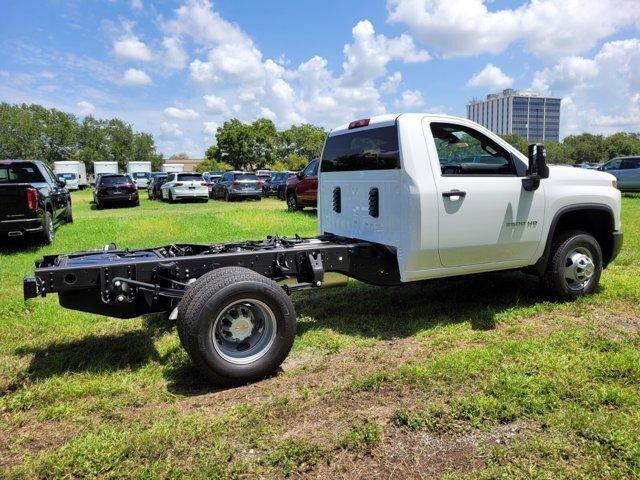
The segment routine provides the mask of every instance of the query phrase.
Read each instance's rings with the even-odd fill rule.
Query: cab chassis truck
[[[289,295],[296,290],[323,286],[326,272],[337,272],[366,283],[384,287],[442,277],[518,269],[538,276],[553,296],[567,300],[594,292],[603,269],[617,256],[623,242],[620,230],[620,193],[612,176],[603,172],[547,165],[543,145],[530,145],[528,158],[484,127],[465,119],[441,115],[401,114],[358,120],[332,130],[325,141],[319,172],[319,235],[315,238],[293,238],[269,237],[265,240],[211,245],[179,244],[136,250],[117,250],[112,243],[102,250],[47,256],[36,262],[35,275],[24,278],[24,299],[57,293],[61,307],[126,319],[154,312],[172,311],[181,342],[196,367],[215,384],[231,386],[258,380],[273,373],[289,354],[296,332],[296,315]]]

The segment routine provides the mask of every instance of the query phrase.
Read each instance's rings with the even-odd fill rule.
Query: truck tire
[[[67,207],[66,218],[65,217],[66,223],[70,224],[73,223],[73,215],[72,206],[71,202],[69,202]]]
[[[294,307],[290,299],[277,283],[248,269],[237,267],[225,267],[213,271],[199,278],[183,297],[178,313],[178,330],[181,341],[193,364],[210,380],[218,385],[235,386],[261,379],[275,372],[290,351],[296,332],[296,320]]]
[[[563,300],[573,300],[581,296],[592,294],[597,287],[603,269],[601,248],[596,239],[591,235],[583,231],[574,230],[561,233],[553,239],[547,268],[542,278],[543,286],[554,296]]]
[[[47,245],[51,245],[54,241],[55,237],[55,230],[52,213],[49,210],[45,211],[43,226],[42,238],[43,242]]]
[[[302,209],[303,208],[299,205],[295,191],[290,191],[287,195],[287,207],[289,211],[298,211]]]

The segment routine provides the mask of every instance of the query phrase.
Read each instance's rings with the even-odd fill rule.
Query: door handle
[[[443,197],[448,198],[453,201],[457,201],[458,199],[466,196],[466,192],[457,190],[452,190],[447,192],[443,192],[442,195]]]

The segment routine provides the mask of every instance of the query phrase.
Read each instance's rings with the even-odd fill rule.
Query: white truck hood
[[[549,165],[550,174],[549,177],[554,181],[574,181],[584,185],[611,186],[616,179],[613,175],[601,171],[574,167],[565,165]]]

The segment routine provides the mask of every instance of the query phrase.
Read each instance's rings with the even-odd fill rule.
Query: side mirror
[[[65,188],[67,183],[66,184],[66,180],[60,179],[59,178],[58,183],[60,188]]]
[[[546,153],[544,145],[540,144],[530,144],[528,148],[528,157],[529,165],[527,171],[527,176],[522,181],[524,190],[533,191],[539,189],[540,180],[545,179],[549,177],[549,169],[546,163]]]
[[[598,169],[597,170],[601,171],[605,171],[605,167],[604,166],[600,166],[596,168]]]
[[[304,176],[303,172],[301,171],[297,173],[296,176],[298,179],[302,179]]]

